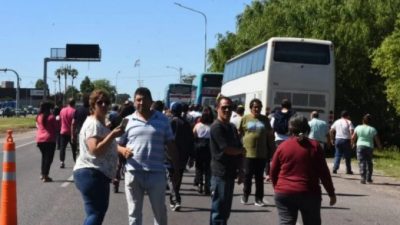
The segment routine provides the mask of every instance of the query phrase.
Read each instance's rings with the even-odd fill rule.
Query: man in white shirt
[[[351,121],[350,122],[350,117],[348,112],[344,110],[341,113],[341,118],[335,121],[332,125],[330,131],[331,142],[335,147],[335,157],[333,169],[333,173],[336,174],[339,168],[341,159],[343,157],[345,158],[346,170],[346,174],[353,174],[351,167],[351,137],[354,131],[354,127]]]
[[[239,126],[245,110],[243,105],[238,105],[235,111],[232,111],[232,114],[230,119],[230,123],[233,123],[237,129],[238,127],[239,129]]]

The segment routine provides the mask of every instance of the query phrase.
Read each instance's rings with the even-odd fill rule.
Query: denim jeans
[[[74,171],[74,178],[75,184],[78,189],[81,193],[83,198],[86,215],[84,225],[101,225],[109,205],[110,179],[97,169],[91,168],[82,168]]]
[[[154,225],[167,225],[167,214],[165,202],[166,178],[166,172],[135,171],[126,171],[125,176],[125,191],[128,207],[129,221],[129,225],[142,225],[142,214],[143,204],[145,192],[148,194],[154,216]]]
[[[298,215],[298,211],[300,211],[302,216],[303,224],[306,225],[321,225],[320,207],[321,209],[321,196],[301,194],[288,195],[280,194],[275,194],[275,197],[274,197],[279,216],[279,225],[295,225],[297,220]]]
[[[351,172],[352,171],[351,166],[351,146],[350,139],[336,139],[335,142],[335,157],[333,170],[335,171],[339,169],[341,158],[343,157],[345,158],[346,170],[347,172]]]
[[[228,178],[215,176],[211,176],[211,191],[212,201],[210,219],[210,225],[226,225],[230,215],[232,203],[234,187],[235,183],[234,182],[234,178]]]
[[[366,180],[370,181],[372,180],[373,166],[372,159],[373,153],[373,149],[369,147],[365,146],[357,146],[357,157],[359,161],[359,167],[360,173],[362,180]]]

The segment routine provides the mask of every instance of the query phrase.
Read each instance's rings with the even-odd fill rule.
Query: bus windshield
[[[280,41],[278,42],[274,42],[274,55],[273,60],[279,62],[299,63],[310,64],[317,64],[326,65],[330,64],[330,53],[329,46],[325,44],[308,43],[298,42]]]

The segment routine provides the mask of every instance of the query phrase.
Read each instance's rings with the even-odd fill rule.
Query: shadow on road
[[[325,209],[340,210],[350,210],[350,208],[346,207],[339,207],[325,206],[321,206],[321,209]]]
[[[398,183],[390,183],[385,182],[381,183],[372,183],[368,185],[376,185],[389,186],[400,187],[400,184]]]
[[[360,194],[354,194],[340,193],[336,193],[336,196],[340,196],[351,197],[365,197],[370,195]],[[323,193],[323,195],[328,195],[325,193]]]
[[[191,207],[186,207],[182,206],[179,211],[180,212],[196,212],[201,211],[206,212],[210,212],[210,208]],[[264,209],[267,207],[263,207],[263,209],[256,210],[248,209],[233,209],[232,208],[231,213],[246,213],[263,212],[271,212],[270,210]]]

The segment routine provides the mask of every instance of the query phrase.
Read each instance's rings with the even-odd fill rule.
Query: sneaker
[[[372,179],[368,179],[367,181],[369,184],[373,183],[373,180]]]
[[[243,195],[241,198],[241,203],[243,204],[247,204],[248,202],[248,196]]]
[[[365,180],[361,180],[360,183],[362,184],[366,184],[366,181]]]
[[[201,183],[198,187],[198,193],[202,194],[203,192],[203,186]]]
[[[337,169],[333,169],[332,173],[333,171],[333,174],[337,174]]]
[[[346,174],[351,175],[355,174],[352,172],[354,171],[347,171]]]
[[[65,168],[65,163],[63,162],[60,163],[60,168]]]
[[[172,211],[179,211],[179,210],[181,206],[179,202],[178,202],[176,203],[175,204],[172,208],[171,207]]]
[[[264,207],[266,205],[264,201],[262,200],[256,200],[254,204],[255,206]]]
[[[43,177],[42,181],[45,183],[48,182],[53,182],[53,179],[49,177]]]

